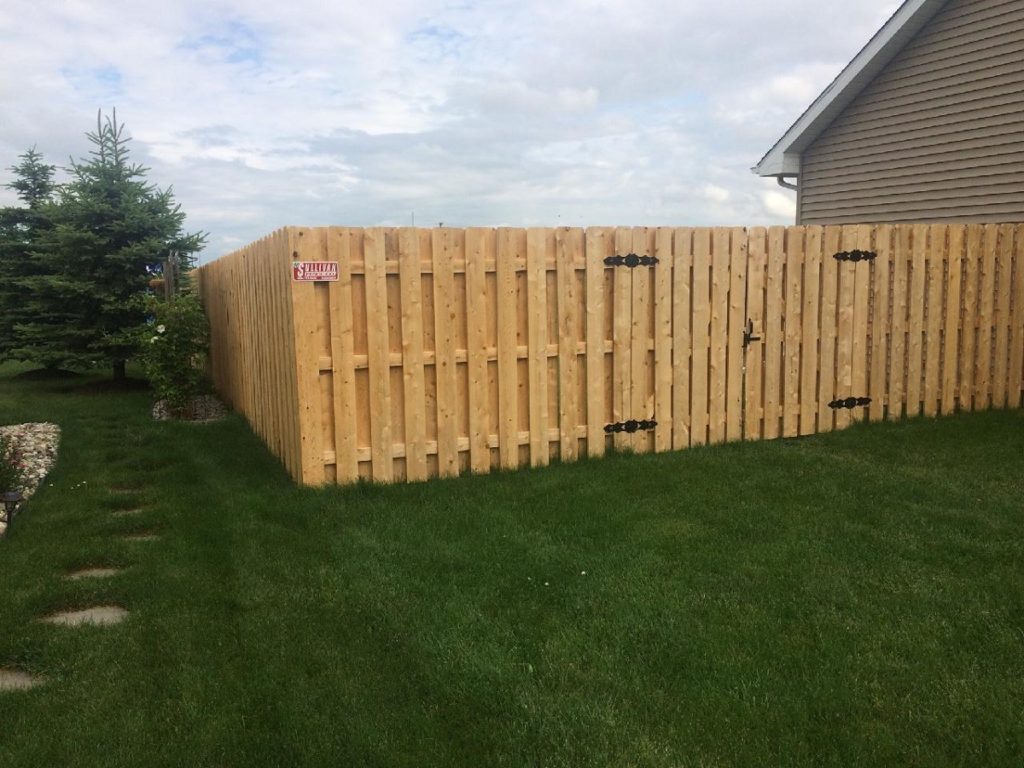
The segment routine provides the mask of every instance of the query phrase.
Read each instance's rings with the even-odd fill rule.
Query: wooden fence
[[[750,228],[426,229],[287,228],[199,269],[200,291],[212,325],[211,368],[216,388],[251,424],[299,482],[310,484],[411,480],[600,455],[612,447],[640,452],[673,450],[706,443],[812,434],[845,427],[855,421],[1020,406],[1024,376],[1024,225],[929,224]],[[293,281],[292,261],[338,262],[337,281]]]

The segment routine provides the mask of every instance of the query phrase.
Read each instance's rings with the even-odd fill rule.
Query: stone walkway
[[[59,428],[51,424],[25,424],[0,428],[0,432],[15,437],[29,464],[29,478],[25,492],[26,499],[34,492],[55,462],[60,433]],[[75,628],[85,626],[112,626],[124,622],[130,615],[127,609],[119,605],[94,605],[54,613],[40,618],[39,622],[58,627]],[[0,693],[26,691],[46,683],[46,678],[15,667],[0,665]],[[67,582],[78,582],[114,578],[124,572],[123,568],[95,564],[81,567],[64,574],[62,578]],[[120,503],[120,508],[109,509],[109,515],[114,519],[133,519],[141,516],[148,510],[144,502],[125,498]],[[123,478],[106,489],[115,496],[124,497],[145,491],[145,483],[128,478]],[[117,540],[128,543],[157,541],[161,538],[156,531],[143,529],[116,535]],[[4,526],[0,522],[0,533]]]

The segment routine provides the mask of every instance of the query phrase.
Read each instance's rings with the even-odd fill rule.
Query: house
[[[968,221],[1024,221],[1024,0],[907,0],[752,170],[761,176],[778,178],[780,185],[797,190],[797,223]]]

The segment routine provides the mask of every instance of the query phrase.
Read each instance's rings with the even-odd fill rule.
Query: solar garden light
[[[0,501],[2,501],[4,510],[4,516],[2,520],[7,526],[8,530],[10,528],[15,512],[23,497],[21,492],[16,490],[4,492],[0,495]]]

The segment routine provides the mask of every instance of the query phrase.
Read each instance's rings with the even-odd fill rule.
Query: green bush
[[[190,401],[202,392],[204,384],[202,364],[208,344],[208,323],[198,297],[191,293],[184,293],[169,302],[152,298],[148,304],[151,317],[140,336],[140,361],[158,400],[166,400],[171,413],[181,415]]]

